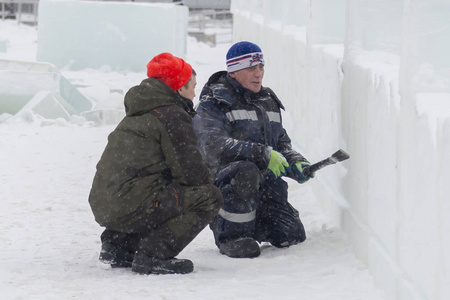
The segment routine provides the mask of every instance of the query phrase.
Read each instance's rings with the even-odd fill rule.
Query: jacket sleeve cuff
[[[264,161],[262,170],[266,170],[268,167],[270,161],[271,155],[273,148],[270,146],[266,146],[264,152]]]

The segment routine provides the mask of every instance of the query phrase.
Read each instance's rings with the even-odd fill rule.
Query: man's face
[[[248,68],[233,72],[229,74],[232,78],[236,79],[241,85],[251,91],[256,93],[260,91],[262,86],[262,81],[264,74],[264,65],[258,63],[258,65]]]
[[[194,98],[196,94],[195,93],[196,83],[197,85],[196,78],[196,77],[193,73],[191,77],[191,78],[187,84],[188,85],[186,85],[178,90],[178,93],[182,96],[193,101]]]

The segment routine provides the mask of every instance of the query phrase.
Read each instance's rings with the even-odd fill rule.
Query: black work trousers
[[[173,215],[173,208],[171,212],[172,215],[169,219],[157,220],[161,223],[155,225],[153,219],[158,212],[153,212],[147,216],[132,224],[127,224],[123,231],[120,230],[120,226],[116,225],[113,230],[106,228],[101,237],[102,243],[107,241],[120,247],[132,253],[140,252],[150,257],[154,257],[162,259],[171,259],[178,255],[211,221],[215,216],[222,205],[223,199],[220,190],[213,185],[202,185],[200,186],[189,187],[183,186],[178,188],[183,190],[179,193],[182,206],[178,215]],[[167,215],[162,212],[161,215]]]
[[[224,242],[242,237],[251,237],[260,242],[268,242],[277,247],[285,247],[302,242],[306,239],[306,234],[298,212],[288,201],[288,184],[281,178],[275,178],[262,174],[256,165],[248,161],[239,161],[231,163],[216,173],[216,184],[220,189],[224,198],[224,204],[210,226],[214,234],[216,245]]]

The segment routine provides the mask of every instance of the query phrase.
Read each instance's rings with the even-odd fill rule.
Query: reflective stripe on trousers
[[[255,220],[256,216],[256,210],[252,211],[252,212],[240,214],[236,213],[232,213],[228,212],[221,208],[218,214],[223,218],[228,221],[235,223],[242,223],[249,222]]]

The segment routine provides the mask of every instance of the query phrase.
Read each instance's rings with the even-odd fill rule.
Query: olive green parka
[[[196,186],[213,183],[213,177],[205,164],[197,148],[197,137],[192,126],[192,118],[195,114],[192,101],[182,97],[173,91],[161,81],[153,78],[146,78],[141,84],[130,89],[125,96],[125,106],[126,116],[109,136],[107,145],[97,165],[97,169],[89,197],[89,201],[96,220],[100,225],[114,229],[120,230],[144,217],[154,214],[156,222],[170,216],[156,216],[159,207],[171,207],[175,210],[182,210],[181,203],[183,186]],[[160,211],[167,213],[168,209]]]

